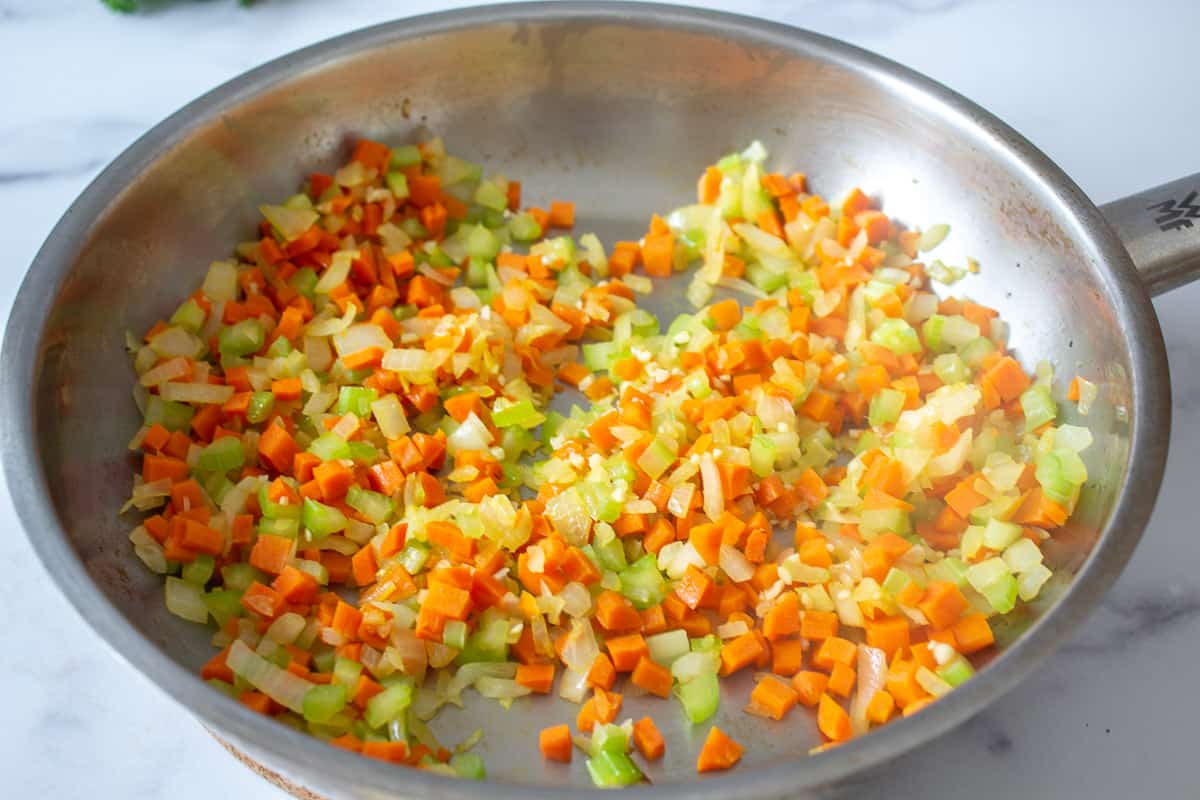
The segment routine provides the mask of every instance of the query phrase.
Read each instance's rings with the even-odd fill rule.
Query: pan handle
[[[1196,174],[1102,205],[1100,210],[1121,238],[1141,275],[1149,293],[1153,296],[1200,278],[1200,174]]]

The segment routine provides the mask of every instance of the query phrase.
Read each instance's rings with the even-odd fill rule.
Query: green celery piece
[[[586,765],[594,785],[601,788],[610,788],[628,786],[638,782],[643,778],[641,772],[627,754],[608,751],[602,751],[587,759]]]
[[[259,424],[266,421],[269,417],[274,409],[274,404],[275,398],[272,392],[266,391],[264,392],[253,392],[250,401],[247,412],[247,421],[253,424]]]
[[[413,684],[407,679],[392,685],[373,697],[368,702],[364,714],[365,721],[372,728],[379,728],[391,721],[400,717],[407,709],[412,702],[413,692]]]
[[[258,499],[263,519],[299,519],[301,515],[301,507],[297,505],[277,503],[269,499],[268,487],[264,484],[259,490]]]
[[[719,681],[716,673],[704,672],[685,684],[676,686],[675,692],[680,701],[689,720],[693,724],[699,724],[713,716],[719,707],[720,695]]]
[[[486,779],[487,775],[485,765],[482,757],[475,753],[466,752],[453,755],[448,764],[460,778],[482,781]]]
[[[242,611],[240,602],[243,592],[230,589],[214,589],[205,594],[203,600],[211,615],[219,627],[223,627],[231,619],[241,615]]]
[[[241,440],[235,436],[224,436],[203,448],[199,454],[198,463],[200,468],[209,471],[224,473],[241,467],[245,462],[245,453]]]
[[[339,656],[335,655],[333,670],[333,678],[334,682],[343,686],[352,688],[356,686],[359,678],[363,670],[363,666],[359,662]]]
[[[287,356],[294,351],[289,341],[285,338],[281,336],[273,341],[267,349],[266,356],[273,359]]]
[[[422,160],[420,149],[415,145],[401,145],[391,148],[390,168],[396,170],[420,165]]]
[[[231,326],[222,327],[218,335],[218,347],[222,356],[234,356],[238,357],[252,355],[262,348],[265,340],[265,330],[262,323],[256,319],[247,319],[238,322]]]
[[[210,581],[214,573],[215,561],[211,555],[200,554],[193,561],[183,566],[181,576],[184,581],[198,586],[203,587]]]
[[[256,525],[256,532],[261,535],[273,535],[288,538],[297,538],[299,534],[300,522],[297,518],[272,518],[262,517]]]
[[[315,685],[305,693],[303,700],[303,716],[306,721],[319,724],[328,722],[347,706],[348,694],[346,686],[332,683]]]
[[[450,620],[445,623],[443,634],[443,643],[450,647],[460,650],[466,647],[466,642],[468,633],[468,629],[466,623],[458,620]]]
[[[974,674],[974,670],[970,663],[965,658],[959,657],[940,667],[936,671],[937,675],[952,686],[956,687],[967,681]]]
[[[662,601],[665,597],[667,590],[666,580],[658,569],[655,556],[647,554],[619,572],[621,584],[621,593],[639,609],[648,608]]]
[[[171,431],[188,431],[195,409],[188,404],[174,401],[165,401],[156,395],[150,395],[144,417],[144,422],[148,427],[158,423]]]
[[[592,734],[590,745],[590,752],[594,755],[603,752],[610,752],[623,753],[627,752],[629,745],[628,738],[623,728],[618,725],[609,723],[596,726]]]
[[[349,523],[344,514],[337,509],[309,498],[305,498],[300,521],[314,539],[320,539],[339,531],[345,530]]]
[[[244,592],[254,581],[269,583],[270,579],[262,572],[247,563],[236,563],[222,566],[220,570],[223,585],[227,589],[240,593]]]
[[[337,405],[337,413],[343,415],[350,412],[361,419],[367,419],[370,415],[370,405],[378,399],[378,393],[373,389],[356,386],[342,386],[340,390]]]
[[[410,542],[401,553],[399,557],[399,562],[409,573],[414,575],[420,572],[424,568],[429,556],[429,547],[423,543],[417,542]]]
[[[315,287],[319,281],[319,277],[313,269],[309,267],[304,267],[299,269],[289,277],[287,282],[289,286],[303,296],[311,300],[315,294]]]
[[[920,352],[922,348],[920,340],[915,330],[905,320],[889,318],[876,327],[872,332],[870,336],[871,341],[884,347],[898,354],[912,354]]]
[[[398,200],[402,200],[408,198],[409,192],[407,177],[403,172],[397,171],[393,171],[386,174],[386,182],[389,189]]]
[[[392,514],[394,510],[394,505],[391,499],[383,494],[363,489],[355,484],[348,489],[345,502],[374,524],[378,524],[387,520]]]
[[[352,451],[348,442],[333,433],[324,433],[311,442],[308,451],[318,457],[323,461],[347,459],[352,457]]]
[[[169,319],[169,324],[181,327],[193,333],[198,333],[203,326],[206,318],[206,313],[194,299],[189,299],[180,306]]]
[[[545,416],[539,412],[529,400],[524,399],[498,410],[494,410],[492,414],[492,422],[499,428],[507,428],[517,426],[527,429],[535,428],[545,420]]]
[[[894,423],[899,417],[907,397],[902,391],[889,388],[882,388],[871,398],[868,413],[868,421],[871,426],[881,426],[885,424]]]

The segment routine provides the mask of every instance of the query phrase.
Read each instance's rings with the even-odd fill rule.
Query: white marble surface
[[[1195,666],[1200,657],[1200,546],[1188,494],[1200,469],[1200,328],[1191,304],[1200,302],[1200,284],[1157,300],[1174,373],[1175,433],[1167,476],[1150,529],[1124,575],[1082,631],[1031,680],[966,726],[878,771],[844,794],[856,797],[1194,797]],[[911,65],[996,111],[1052,156],[1099,202],[1200,169],[1194,134],[1200,127],[1200,107],[1194,101],[1194,33],[1200,29],[1200,4],[1189,0],[805,0],[712,0],[708,5],[788,22],[837,36]],[[459,3],[368,0],[269,0],[245,10],[230,0],[180,3],[137,18],[109,14],[97,0],[0,0],[0,50],[7,64],[0,76],[0,220],[0,304],[5,314],[33,255],[55,221],[97,170],[141,133],[196,95],[268,59],[339,32]],[[184,712],[107,650],[51,587],[18,526],[6,491],[0,495],[2,576],[0,678],[7,697],[0,715],[0,794],[11,797],[190,798],[281,798],[281,793],[232,761]]]

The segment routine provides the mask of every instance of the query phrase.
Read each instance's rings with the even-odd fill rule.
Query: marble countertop
[[[1028,682],[958,730],[868,775],[840,794],[862,798],[930,796],[1100,798],[1195,796],[1191,725],[1197,707],[1193,680],[1200,654],[1200,540],[1187,496],[1200,468],[1200,328],[1195,313],[1200,284],[1157,299],[1173,372],[1175,434],[1166,478],[1150,528],[1122,577],[1080,632]],[[838,0],[711,0],[700,4],[796,24],[851,41],[921,70],[998,113],[1061,164],[1096,201],[1104,201],[1200,169],[1194,134],[1200,127],[1200,106],[1193,102],[1194,32],[1200,28],[1200,5],[1189,0]],[[0,0],[0,48],[9,64],[0,80],[6,111],[0,122],[0,250],[0,306],[6,314],[28,264],[54,222],[100,168],[143,132],[193,97],[253,66],[322,38],[392,18],[461,4],[452,2],[352,0],[267,0],[247,10],[228,0],[177,3],[136,18],[110,14],[95,0]],[[10,688],[0,728],[0,773],[10,797],[191,798],[283,798],[280,792],[237,764],[175,704],[112,654],[52,588],[20,530],[6,490],[0,493],[0,557],[6,582],[0,617],[8,641],[0,650],[0,684]]]

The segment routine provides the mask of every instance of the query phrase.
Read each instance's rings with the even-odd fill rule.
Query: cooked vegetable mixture
[[[950,281],[962,272],[922,258],[948,235],[947,226],[904,231],[857,189],[835,204],[811,192],[804,175],[767,173],[758,143],[704,170],[695,203],[651,220],[641,241],[604,245],[592,234],[569,238],[576,210],[570,202],[522,208],[520,184],[452,156],[435,140],[413,147],[359,141],[351,161],[333,175],[313,174],[303,192],[262,210],[259,237],[210,267],[202,287],[141,339],[130,338],[144,423],[130,446],[143,454],[128,508],[153,512],[129,535],[139,559],[164,578],[167,609],[216,631],[203,679],[253,709],[369,757],[476,779],[486,774],[471,737],[451,751],[436,741],[425,723],[469,688],[506,706],[524,695],[554,692],[579,706],[577,716],[539,734],[544,758],[565,762],[580,748],[596,786],[624,786],[643,779],[636,760],[662,758],[665,741],[653,719],[620,721],[623,691],[661,696],[660,722],[711,726],[695,763],[699,772],[732,768],[743,748],[709,721],[718,710],[721,678],[749,670],[757,681],[744,712],[817,728],[831,746],[922,708],[971,678],[1001,619],[1050,588],[1042,546],[1071,515],[1087,473],[1079,454],[1092,440],[1086,428],[1057,424],[1048,366],[1031,376],[1005,351],[1006,328],[991,308],[933,294],[928,278]],[[695,313],[677,316],[666,328],[637,302],[660,279],[688,270]],[[567,416],[549,408],[557,391],[580,393]],[[1091,403],[1096,387],[1076,378],[1071,399]]]

